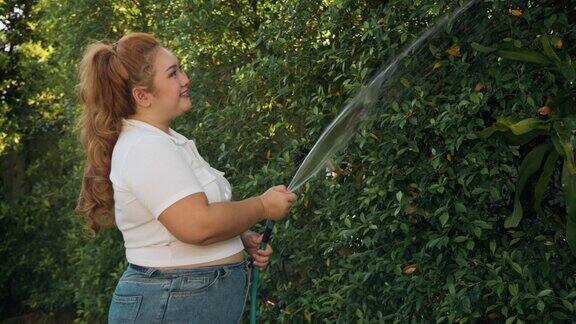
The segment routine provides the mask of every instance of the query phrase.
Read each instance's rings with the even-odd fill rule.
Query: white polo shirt
[[[167,208],[179,200],[197,192],[205,192],[209,203],[230,201],[232,197],[231,187],[221,171],[213,168],[200,156],[194,142],[170,128],[168,134],[158,128],[142,121],[131,119],[123,119],[121,133],[113,150],[110,177],[113,186],[115,205],[115,221],[124,238],[127,261],[134,264],[151,267],[170,267],[208,262],[229,256],[243,250],[243,245],[239,236],[206,246],[198,246],[178,241],[158,220],[159,215]]]

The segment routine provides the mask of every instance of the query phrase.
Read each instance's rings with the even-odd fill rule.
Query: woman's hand
[[[245,249],[252,258],[254,266],[258,267],[262,272],[269,262],[269,258],[272,253],[272,247],[268,244],[265,250],[259,250],[259,245],[261,241],[263,236],[255,232],[248,230],[241,235],[241,238],[244,245]]]
[[[279,185],[270,188],[264,193],[259,196],[258,197],[262,203],[263,208],[264,212],[264,219],[278,221],[285,217],[288,213],[291,206],[297,199],[297,195],[295,193],[291,192],[283,185]]]

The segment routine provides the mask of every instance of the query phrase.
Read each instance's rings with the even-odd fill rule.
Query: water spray
[[[292,192],[298,189],[324,167],[332,156],[345,147],[356,131],[360,122],[364,120],[370,110],[379,101],[383,86],[387,82],[392,79],[401,61],[437,33],[441,28],[450,23],[471,7],[478,0],[472,0],[457,8],[453,13],[442,16],[433,27],[422,32],[419,37],[410,43],[397,55],[387,62],[381,70],[377,72],[375,77],[349,101],[337,116],[323,132],[298,169],[288,187],[288,191]],[[259,279],[259,269],[253,266],[252,273],[250,323],[255,324],[256,320]],[[275,222],[268,219],[259,248],[264,250],[269,242]]]

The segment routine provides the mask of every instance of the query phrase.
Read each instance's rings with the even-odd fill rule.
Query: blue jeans
[[[238,323],[241,319],[249,288],[251,268],[249,261],[243,261],[238,263],[190,269],[184,269],[162,270],[129,264],[116,286],[110,306],[108,316],[108,323]]]

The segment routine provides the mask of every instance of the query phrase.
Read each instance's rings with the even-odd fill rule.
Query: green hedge
[[[491,125],[497,116],[531,117],[558,88],[553,75],[533,65],[506,61],[473,50],[471,42],[489,45],[505,43],[517,47],[538,49],[537,35],[552,34],[564,40],[561,50],[575,57],[574,9],[552,0],[533,4],[495,0],[483,2],[404,63],[396,79],[388,86],[385,98],[348,148],[334,159],[343,171],[321,174],[303,186],[288,219],[277,225],[272,242],[275,252],[268,270],[263,275],[260,319],[271,322],[318,321],[476,322],[490,320],[516,322],[550,322],[574,318],[576,305],[575,260],[566,243],[563,225],[564,209],[557,180],[545,198],[545,217],[527,209],[519,228],[506,230],[502,223],[511,212],[518,166],[530,146],[514,147],[496,139],[478,140],[468,135]],[[87,240],[71,213],[80,184],[82,156],[70,128],[78,107],[72,104],[73,67],[88,39],[116,38],[127,30],[149,30],[164,40],[182,60],[189,73],[194,107],[173,127],[198,142],[199,150],[209,163],[225,172],[233,187],[234,199],[244,199],[278,183],[288,184],[304,156],[347,99],[394,54],[443,13],[457,5],[447,1],[344,1],[244,2],[193,1],[188,4],[157,1],[132,8],[115,1],[71,1],[65,6],[52,1],[44,2],[42,23],[49,28],[49,39],[59,48],[53,56],[65,79],[50,90],[64,95],[61,134],[53,155],[44,155],[29,166],[32,193],[9,205],[2,203],[2,231],[9,234],[1,250],[5,275],[0,283],[4,297],[46,311],[70,307],[82,322],[104,321],[113,288],[126,265],[120,232],[113,228],[94,240]],[[513,15],[509,9],[521,9],[521,15]]]

